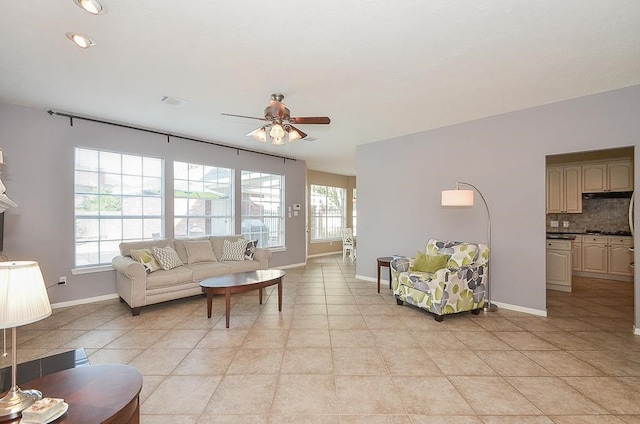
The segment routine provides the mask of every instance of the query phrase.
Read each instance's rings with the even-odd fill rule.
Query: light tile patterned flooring
[[[640,423],[640,336],[633,336],[633,284],[576,278],[574,293],[548,292],[548,319],[505,310],[489,314],[448,316],[439,324],[430,315],[410,306],[398,306],[387,286],[378,295],[375,283],[357,280],[352,262],[342,262],[341,255],[308,260],[308,266],[286,270],[283,313],[277,313],[277,294],[270,288],[264,305],[259,305],[256,291],[233,297],[230,329],[225,329],[223,298],[215,298],[213,319],[206,319],[206,300],[200,296],[144,308],[140,316],[132,317],[128,308],[116,300],[55,310],[51,317],[18,330],[19,358],[23,361],[79,347],[86,348],[91,364],[118,363],[134,365],[144,376],[141,411],[143,424],[384,424],[486,423],[555,424]]]

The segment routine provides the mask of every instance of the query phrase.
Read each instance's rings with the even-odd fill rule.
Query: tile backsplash
[[[612,198],[610,199],[584,199],[582,204],[583,212],[580,214],[547,214],[546,221],[547,232],[583,232],[587,230],[614,231],[629,231],[628,214],[628,210],[630,202],[630,198]],[[555,228],[551,227],[551,220],[559,222],[559,227]],[[563,221],[569,221],[569,228],[563,228]]]

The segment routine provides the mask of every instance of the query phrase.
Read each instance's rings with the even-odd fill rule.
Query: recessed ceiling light
[[[105,10],[101,3],[97,0],[73,0],[77,5],[86,11],[95,15],[99,14],[104,13]]]
[[[82,34],[70,32],[66,33],[67,38],[68,38],[78,46],[84,49],[95,46],[95,42],[92,39],[87,36],[83,34]]]

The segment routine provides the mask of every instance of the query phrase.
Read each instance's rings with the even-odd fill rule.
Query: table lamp
[[[29,324],[45,318],[52,313],[50,302],[47,293],[42,274],[37,262],[33,261],[13,261],[9,262],[0,262],[0,329],[11,329],[12,333],[12,387],[0,401],[0,421],[9,420],[19,417],[24,410],[33,404],[37,400],[42,398],[42,393],[36,390],[21,390],[17,385],[17,327]]]

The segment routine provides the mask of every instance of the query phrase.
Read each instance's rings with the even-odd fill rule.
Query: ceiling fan
[[[264,118],[224,113],[221,115],[260,120],[266,122],[265,125],[245,135],[266,143],[270,137],[272,144],[283,145],[287,137],[290,142],[306,138],[308,135],[292,125],[295,124],[330,124],[330,117],[291,117],[289,109],[282,102],[284,95],[277,93],[271,95],[270,105],[264,109]]]

